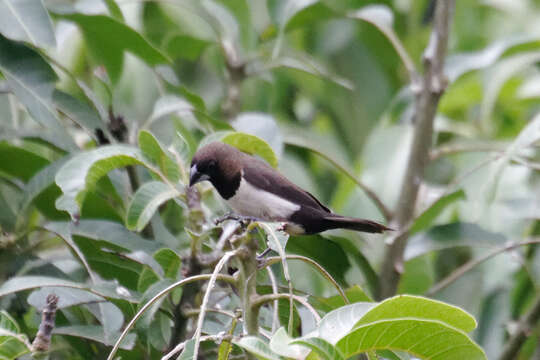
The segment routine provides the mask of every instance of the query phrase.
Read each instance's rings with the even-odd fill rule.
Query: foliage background
[[[202,186],[204,220],[194,218],[183,188],[190,158],[200,142],[215,131],[231,129],[259,136],[270,145],[283,173],[339,213],[383,221],[389,220],[347,173],[372,190],[391,212],[397,205],[412,139],[414,90],[410,86],[410,73],[387,36],[392,30],[418,69],[431,31],[432,9],[429,1],[286,1],[282,0],[164,1],[38,1],[25,7],[22,1],[4,0],[0,2],[0,197],[0,296],[0,308],[5,309],[28,337],[35,336],[46,293],[42,283],[29,281],[24,291],[1,293],[9,279],[37,275],[83,283],[91,281],[109,291],[119,285],[147,299],[166,283],[181,277],[180,262],[185,268],[193,229],[227,210],[207,187]],[[538,241],[540,211],[539,156],[540,55],[539,2],[531,0],[457,1],[445,69],[450,83],[439,104],[431,159],[420,189],[398,293],[426,295],[464,308],[479,321],[472,336],[490,358],[497,358],[518,325],[516,321],[540,301],[540,254],[535,244],[512,247],[514,243]],[[337,231],[314,237],[289,238],[286,251],[315,259],[345,288],[356,286],[357,296],[376,298],[387,237]],[[136,304],[112,300],[113,305],[95,305],[90,295],[54,288],[71,302],[58,313],[55,357],[104,358],[123,324],[137,311]],[[109,142],[123,142],[156,151],[151,161],[159,176],[142,166],[113,170],[93,187],[85,188],[85,199],[59,198],[83,170],[85,163],[74,163],[63,188],[57,173],[78,152],[98,147],[105,137]],[[166,305],[158,317],[137,329],[137,346],[147,358],[155,358],[172,341]],[[294,289],[321,298],[336,295],[334,287],[304,262],[289,262]],[[539,357],[540,329],[536,318],[519,356],[524,359]],[[168,192],[149,182],[160,179],[178,183],[177,192]],[[106,170],[133,163],[127,155],[102,164]],[[466,270],[443,289],[440,283],[457,269]],[[208,333],[229,328],[217,320],[208,322]],[[152,257],[155,250],[163,245],[174,250]],[[231,292],[222,287],[218,293],[234,302]],[[88,279],[86,264],[95,274],[95,279]],[[309,317],[299,309],[304,327]],[[143,184],[148,192],[133,195]],[[203,252],[211,250],[214,243],[206,243]],[[79,250],[88,263],[81,266]],[[284,286],[282,270],[275,269]]]

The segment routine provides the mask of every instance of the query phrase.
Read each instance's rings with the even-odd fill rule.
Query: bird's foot
[[[258,219],[253,217],[239,215],[231,212],[231,213],[226,214],[214,220],[215,225],[218,225],[228,220],[234,220],[240,223],[243,228],[247,227],[247,226],[250,222],[254,222],[259,220]]]

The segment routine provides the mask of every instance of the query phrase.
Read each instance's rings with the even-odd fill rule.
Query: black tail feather
[[[379,223],[369,220],[349,217],[337,215],[333,215],[325,218],[328,229],[336,229],[340,228],[370,233],[382,233],[385,231],[392,231],[393,229],[387,227]]]

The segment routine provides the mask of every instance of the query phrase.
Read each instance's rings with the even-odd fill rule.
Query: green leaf
[[[169,56],[173,59],[184,59],[190,61],[196,61],[200,57],[202,53],[212,42],[198,38],[188,35],[175,35],[170,38],[167,42],[165,46],[166,51]]]
[[[276,168],[278,164],[278,160],[274,152],[270,146],[263,140],[258,137],[244,133],[236,132],[230,132],[221,138],[221,141],[225,143],[233,146],[237,148],[242,151],[251,155],[257,155],[269,163],[272,167]]]
[[[165,279],[156,282],[149,286],[145,291],[139,303],[137,310],[139,310],[151,299],[160,292],[172,284],[172,281],[169,279]],[[162,297],[150,306],[142,316],[141,322],[140,320],[137,326],[144,328],[148,327],[166,297]]]
[[[290,69],[302,72],[316,77],[322,79],[330,81],[348,90],[354,90],[354,84],[349,80],[334,74],[322,64],[305,54],[301,56],[292,54],[280,57],[265,65],[265,68],[269,70],[276,69]]]
[[[327,298],[310,296],[309,300],[317,309],[325,312],[329,312],[336,309],[346,305],[346,304],[341,295],[335,295]],[[355,285],[345,290],[345,293],[350,303],[365,302],[371,302],[372,300],[363,290],[359,285]]]
[[[49,64],[35,51],[22,44],[11,41],[0,35],[0,70],[3,74],[9,87],[28,110],[34,120],[50,130],[53,130],[57,135],[58,143],[64,150],[71,150],[76,148],[68,133],[59,121],[54,107],[52,97],[57,76]]]
[[[352,330],[358,320],[372,308],[377,304],[375,303],[358,302],[353,304],[346,305],[335,310],[325,315],[321,321],[317,330],[317,337],[321,338],[328,342],[334,344]]]
[[[104,15],[85,15],[78,13],[72,14],[58,14],[59,17],[76,23],[80,28],[92,53],[96,59],[104,65],[113,84],[117,84],[123,69],[124,52],[127,51],[135,55],[151,66],[169,62],[168,58],[144,39],[138,32],[119,21]]]
[[[171,182],[175,183],[179,181],[180,177],[180,171],[177,163],[171,159],[166,151],[156,138],[148,131],[143,130],[139,132],[138,142],[142,152],[151,162],[157,165],[161,171]]]
[[[14,40],[30,42],[36,47],[55,46],[56,44],[55,35],[50,17],[41,0],[0,0],[0,32],[6,37]]]
[[[303,358],[307,355],[308,351],[301,347],[290,344],[293,339],[288,335],[284,327],[280,327],[274,334],[271,339],[269,346],[272,351],[277,354],[288,358],[292,358],[296,359]]]
[[[177,279],[181,264],[181,259],[177,253],[171,249],[167,248],[163,248],[155,252],[153,256],[156,261],[160,264],[162,268],[164,273],[164,277],[172,279]]]
[[[459,308],[439,301],[416,296],[404,295],[398,295],[398,296],[388,299],[378,304],[372,308],[356,323],[355,327],[365,324],[383,320],[398,318],[411,318],[438,321],[465,332],[469,332],[475,329],[477,324],[474,318],[463,310]]]
[[[147,253],[152,253],[160,246],[156,242],[147,240],[128,230],[120,224],[113,222],[102,220],[80,220],[77,226],[71,222],[51,222],[45,225],[46,229],[55,233],[62,237],[75,236],[79,236],[101,242],[105,245],[109,244],[109,248],[122,249],[134,252],[139,251],[143,251]]]
[[[78,154],[66,163],[58,172],[55,179],[63,194],[56,202],[56,207],[60,210],[66,210],[75,219],[80,215],[80,207],[84,199],[85,192],[95,186],[98,180],[113,169],[130,165],[141,164],[145,164],[146,161],[139,149],[125,145],[111,145],[100,147],[91,151]]]
[[[105,3],[108,9],[110,14],[117,20],[120,21],[124,21],[124,18],[120,8],[116,3],[115,0],[104,0]]]
[[[259,137],[268,143],[272,148],[279,160],[283,152],[283,138],[275,120],[273,116],[265,113],[246,112],[240,114],[233,120],[232,125],[236,131],[245,133]]]
[[[4,173],[20,179],[26,182],[36,173],[47,166],[49,162],[46,157],[43,157],[43,154],[39,154],[23,146],[25,144],[19,144],[22,146],[16,146],[11,144],[6,141],[0,141],[0,170]]]
[[[465,333],[446,324],[432,320],[408,318],[397,318],[390,320],[380,320],[362,325],[356,328],[339,341],[336,346],[346,357],[372,350],[388,349],[408,352],[421,359],[429,359],[452,360],[456,359],[483,360],[487,359],[481,348],[470,339]]]
[[[312,259],[321,265],[325,270],[329,272],[336,281],[340,284],[345,284],[345,273],[350,269],[351,265],[343,248],[334,242],[327,239],[319,235],[311,235],[307,236],[292,236],[288,239],[286,248],[287,252],[306,256]]]
[[[488,231],[476,224],[460,222],[431,227],[427,232],[420,233],[412,237],[409,242],[405,251],[405,259],[408,260],[427,253],[444,249],[465,246],[471,247],[480,246],[484,247],[501,246],[507,241],[506,237],[500,233]]]
[[[168,185],[158,181],[153,181],[144,184],[137,190],[128,208],[126,218],[126,226],[131,230],[138,231],[142,231],[149,221],[159,206],[178,195],[178,191]]]
[[[24,212],[27,207],[43,192],[48,188],[52,186],[56,186],[55,182],[55,178],[56,174],[60,168],[64,165],[69,158],[65,157],[55,162],[50,164],[36,172],[34,176],[29,180],[24,189],[24,195],[23,199],[21,203],[21,212]]]
[[[233,343],[238,346],[246,350],[250,353],[254,355],[259,359],[266,360],[283,360],[280,356],[274,353],[264,341],[256,337],[252,336],[242,337],[240,340],[234,340]]]
[[[296,344],[304,346],[309,348],[315,352],[323,360],[345,360],[345,359],[341,352],[330,343],[324,340],[324,339],[312,337],[312,338],[301,339],[292,341],[291,344]]]
[[[315,1],[312,0],[308,1],[303,1],[291,2],[296,3],[295,6],[290,6],[291,10],[288,15],[285,27],[285,31],[291,31],[306,26],[312,25],[316,22],[323,21],[338,17],[340,15],[334,10],[321,1]]]
[[[103,302],[104,298],[86,290],[64,287],[47,287],[34,291],[28,296],[27,300],[29,304],[37,309],[43,309],[46,305],[46,299],[49,294],[55,294],[59,298],[57,306],[58,309],[67,308],[78,305],[91,303],[93,304]]]
[[[57,278],[42,276],[17,276],[11,278],[5,282],[0,286],[0,297],[13,293],[21,291],[26,290],[44,287],[49,287],[58,286],[75,288],[79,289],[83,289],[85,288],[83,284],[78,283],[71,281]]]
[[[95,139],[95,131],[100,128],[105,134],[109,133],[104,123],[95,109],[87,104],[68,94],[59,90],[55,90],[53,94],[53,101],[56,107],[71,120],[86,130]]]
[[[447,206],[457,201],[465,198],[465,192],[461,189],[448,194],[442,196],[438,199],[419,215],[414,221],[409,231],[412,234],[416,233],[425,229],[430,226],[433,222]]]
[[[189,339],[185,344],[183,351],[177,359],[178,360],[193,360],[194,355],[195,343],[195,339]]]
[[[108,346],[114,345],[116,339],[120,336],[120,332],[117,332],[111,335],[110,339],[107,339],[102,326],[94,325],[73,325],[69,326],[64,326],[55,328],[53,334],[60,335],[72,336],[81,338],[101,343]],[[120,344],[120,349],[132,350],[135,344],[136,336],[135,334],[128,334],[122,341]]]
[[[14,360],[27,353],[30,352],[30,345],[26,336],[20,332],[18,325],[12,317],[4,310],[0,310],[0,359],[5,360]]]

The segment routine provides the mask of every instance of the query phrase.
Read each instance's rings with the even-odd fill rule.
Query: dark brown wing
[[[244,162],[243,173],[245,179],[254,186],[302,206],[317,209],[331,214],[331,211],[310,193],[297,186],[271,167],[261,160],[252,158],[248,161]]]

